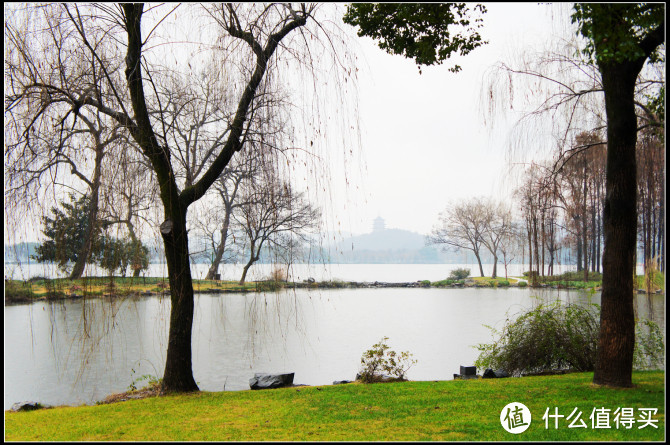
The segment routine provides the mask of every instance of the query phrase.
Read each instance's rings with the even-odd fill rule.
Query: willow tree
[[[163,241],[168,270],[171,298],[171,310],[163,389],[167,391],[198,391],[192,369],[192,330],[194,310],[193,288],[189,260],[187,214],[190,206],[203,198],[236,153],[244,149],[247,135],[254,132],[250,114],[264,92],[263,84],[272,72],[276,73],[296,63],[307,65],[323,61],[328,52],[340,48],[338,41],[330,40],[329,27],[315,20],[316,5],[269,4],[223,4],[192,8],[168,5],[145,8],[143,4],[93,5],[50,4],[36,7],[48,17],[56,17],[45,25],[27,22],[25,29],[19,29],[17,35],[26,37],[12,54],[17,66],[25,71],[44,75],[17,85],[12,77],[6,83],[23,91],[17,100],[41,94],[53,98],[62,113],[59,120],[68,124],[84,110],[91,110],[109,118],[131,138],[153,172],[163,210],[163,220],[159,228]],[[222,126],[218,136],[220,140],[206,156],[208,160],[195,174],[185,175],[177,159],[186,158],[189,148],[199,148],[198,144],[186,147],[173,134],[170,116],[165,107],[170,102],[161,80],[180,69],[185,77],[197,76],[203,59],[215,59],[220,65],[220,72],[231,76],[222,76],[219,82],[226,82],[232,100],[219,106],[230,106],[230,120]],[[61,65],[50,66],[35,56],[31,49],[49,35],[60,36],[68,45],[66,57],[56,59]],[[76,92],[63,88],[61,80],[72,71],[70,66],[82,58],[95,68],[76,71],[75,81],[83,87]],[[342,68],[352,60],[337,53],[330,61]],[[35,101],[32,111],[37,117],[43,113],[39,101]],[[194,35],[182,39],[176,35],[184,29]],[[339,74],[354,78],[356,72],[343,70]],[[186,28],[177,26],[184,21],[189,22]],[[323,85],[316,79],[313,86]]]
[[[665,4],[598,4],[576,4],[572,20],[578,23],[581,34],[587,39],[586,54],[594,57],[602,79],[607,120],[606,193],[603,224],[604,234],[603,275],[600,333],[593,383],[621,387],[632,387],[632,370],[635,339],[634,284],[637,225],[637,207],[636,146],[638,122],[635,105],[635,85],[645,62],[657,60],[660,56],[657,50],[665,41]]]

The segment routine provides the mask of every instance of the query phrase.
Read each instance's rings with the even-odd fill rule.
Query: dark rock
[[[253,378],[249,380],[250,387],[252,390],[261,389],[268,389],[289,386],[293,385],[294,373],[278,374],[255,373]]]
[[[482,377],[485,378],[504,378],[509,377],[509,375],[506,371],[502,370],[498,370],[494,371],[491,369],[486,369]]]
[[[311,284],[315,283],[315,279],[310,277],[305,280],[305,282]]]
[[[466,380],[473,379],[477,379],[480,377],[477,375],[470,375],[454,374],[454,380],[459,380],[457,379]]]
[[[38,402],[34,402],[27,401],[23,402],[18,402],[13,404],[11,408],[11,410],[15,412],[36,410],[42,408],[42,404],[41,406]]]
[[[470,375],[476,375],[476,367],[474,366],[460,366],[460,374],[463,375],[467,376]]]
[[[333,381],[333,385],[345,384],[352,383],[351,381],[347,380],[342,380],[340,381]]]

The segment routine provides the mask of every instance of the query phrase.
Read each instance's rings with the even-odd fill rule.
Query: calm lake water
[[[411,380],[451,379],[461,365],[472,365],[478,354],[473,345],[493,340],[485,324],[501,328],[507,316],[546,301],[560,300],[574,302],[599,301],[599,296],[582,292],[517,289],[410,289],[382,289],[302,290],[262,294],[196,295],[193,343],[193,369],[195,379],[203,391],[241,390],[249,388],[248,381],[255,372],[295,372],[295,383],[318,385],[344,379],[353,380],[358,369],[362,353],[386,335],[393,350],[411,352],[419,362],[407,373]],[[170,306],[169,298],[144,297],[119,300],[91,299],[51,303],[44,302],[5,307],[5,410],[17,401],[32,400],[54,405],[90,404],[112,393],[126,390],[133,381],[146,374],[161,376],[164,368]],[[367,278],[341,276],[343,280],[376,281],[413,281],[431,278],[430,266],[440,266],[443,278],[454,265],[384,265],[379,271],[369,265],[346,265],[367,270]],[[637,299],[638,315],[653,318],[665,330],[665,297],[638,295]],[[412,278],[403,276],[400,269],[414,273]]]

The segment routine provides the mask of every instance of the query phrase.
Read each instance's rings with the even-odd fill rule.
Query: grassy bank
[[[120,296],[165,294],[169,292],[169,283],[167,278],[146,277],[137,278],[105,277],[86,277],[75,281],[67,278],[49,279],[36,277],[27,281],[13,280],[5,280],[5,300],[6,304],[27,303],[35,300],[80,297]],[[251,282],[240,285],[237,281],[193,280],[194,292],[222,293],[227,292],[272,292],[286,288],[332,289],[337,288],[378,287],[486,287],[494,288],[527,287],[526,279],[512,278],[470,277],[462,280],[448,279],[431,282],[427,280],[411,283],[362,283],[337,280],[320,282],[298,283],[270,280]],[[590,274],[595,281],[583,282],[583,273],[569,272],[558,276],[539,278],[540,286],[545,287],[580,289],[600,289],[602,283],[600,274]],[[652,292],[665,292],[665,279],[663,273],[657,272],[649,283]],[[647,282],[644,276],[637,276],[638,289],[645,288]]]
[[[634,372],[635,389],[612,389],[591,385],[592,373],[506,379],[464,380],[432,382],[409,382],[365,385],[357,384],[320,387],[297,387],[272,390],[207,393],[157,397],[105,405],[54,408],[28,412],[5,414],[5,439],[38,441],[139,440],[165,441],[208,440],[227,441],[336,440],[535,441],[663,441],[665,434],[664,371]],[[590,416],[594,408],[633,408],[635,419],[639,417],[639,408],[657,408],[655,428],[636,423],[630,429],[616,428],[612,417],[610,428],[592,428]],[[532,423],[526,431],[517,435],[507,433],[500,424],[500,412],[510,402],[521,402],[531,410]],[[568,428],[569,422],[562,418],[556,430],[551,420],[548,430],[542,417],[548,407],[553,414],[554,407],[567,417],[576,407],[588,428]]]
[[[53,279],[34,278],[28,281],[12,280],[5,280],[5,300],[24,302],[33,300],[66,298],[76,296],[98,297],[108,295],[124,296],[149,293],[154,294],[165,293],[169,291],[169,283],[167,278],[143,277],[139,278],[103,277],[86,277],[81,279],[71,280],[67,278]],[[242,285],[233,281],[193,280],[194,292],[239,292],[256,291],[258,286],[257,282],[249,282]]]

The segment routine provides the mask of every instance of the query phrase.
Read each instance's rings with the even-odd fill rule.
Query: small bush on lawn
[[[406,380],[405,374],[416,362],[412,354],[406,351],[399,354],[392,350],[386,343],[389,337],[384,337],[370,349],[364,352],[361,360],[362,368],[359,373],[360,379],[363,383],[372,383],[384,380],[384,373],[398,381]]]

